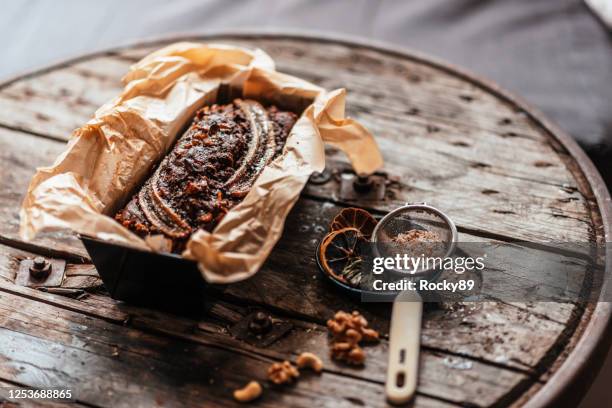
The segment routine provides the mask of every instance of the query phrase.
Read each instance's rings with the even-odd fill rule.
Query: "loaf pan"
[[[197,263],[175,254],[151,252],[87,236],[79,235],[106,288],[113,299],[124,301],[132,304],[153,307],[174,312],[187,313],[199,311],[204,306],[207,284],[197,267]]]

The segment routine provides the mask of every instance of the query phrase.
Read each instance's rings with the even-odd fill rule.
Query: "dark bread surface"
[[[152,175],[122,210],[115,215],[116,220],[142,237],[161,234],[172,240],[172,252],[181,252],[191,234],[200,228],[211,231],[232,207],[242,201],[265,166],[281,153],[290,131],[298,118],[294,113],[282,111],[273,106],[266,108],[254,101],[238,99],[229,104],[206,106],[197,112],[189,128],[178,140],[172,150],[161,162]]]

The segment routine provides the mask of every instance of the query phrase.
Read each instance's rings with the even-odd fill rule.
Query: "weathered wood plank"
[[[131,353],[147,356],[152,367],[162,358],[155,356],[165,350],[178,348],[177,341],[144,334],[136,330],[113,325],[76,313],[64,310],[3,292],[0,296],[0,327],[39,338],[50,339],[54,342],[105,356],[111,355],[129,361]],[[446,400],[464,404],[471,403],[491,404],[504,396],[507,390],[525,379],[525,375],[467,359],[424,351],[419,390],[425,394],[438,394]],[[227,350],[232,349],[232,341],[228,339],[224,326],[211,321],[199,323],[205,330],[192,331],[193,321],[136,308],[128,308],[134,312],[129,325],[167,334],[171,337]],[[302,350],[319,351],[327,349],[327,336],[323,327],[315,324],[305,324],[294,321],[297,327],[270,350],[252,350],[259,358],[294,359]],[[387,346],[384,340],[380,345],[368,348],[369,357],[366,370],[357,370],[338,365],[329,360],[325,354],[321,354],[325,362],[327,372],[331,375],[346,374],[383,385]],[[243,346],[248,354],[255,356],[248,348]],[[237,360],[245,357],[235,355],[232,359]],[[220,317],[219,313],[212,312],[213,317]],[[193,346],[181,346],[193,351]],[[244,311],[233,311],[239,315]],[[454,375],[459,370],[461,376]],[[374,404],[380,406],[380,401]]]
[[[439,152],[429,157],[397,148],[397,155],[386,154],[385,169],[399,180],[388,192],[387,200],[376,203],[364,200],[354,201],[344,201],[339,198],[339,182],[335,178],[324,185],[309,185],[305,191],[309,196],[331,199],[337,202],[389,211],[408,202],[426,202],[444,210],[459,226],[484,234],[494,234],[519,240],[540,242],[547,241],[582,243],[591,242],[593,234],[589,214],[586,209],[586,200],[574,188],[542,183],[514,177],[502,177],[487,171],[473,170],[484,164],[464,158]],[[330,157],[327,164],[331,171],[348,167],[343,157],[337,161]],[[441,167],[433,163],[445,163]]]
[[[65,402],[42,400],[11,400],[9,390],[17,388],[22,388],[22,385],[8,382],[0,379],[0,405],[4,408],[16,408],[20,407],[37,408],[61,408],[66,406]],[[70,405],[72,407],[85,407],[87,406],[71,400]]]
[[[79,401],[106,407],[157,406],[240,406],[230,398],[231,390],[240,387],[255,376],[262,377],[269,362],[256,359],[238,358],[231,353],[183,343],[167,344],[166,354],[158,350],[159,357],[144,356],[110,344],[102,344],[108,350],[95,352],[88,345],[84,350],[67,342],[51,342],[53,332],[41,332],[36,336],[2,328],[0,332],[0,375],[30,386],[37,387],[60,385],[72,389]],[[314,401],[320,406],[349,406],[358,401],[369,406],[379,405],[384,396],[380,385],[357,381],[340,376],[324,373],[321,378],[305,377],[300,383],[300,387],[290,388],[285,391],[269,388],[260,402],[261,406],[277,406],[282,405],[310,407]],[[424,400],[423,406],[436,406],[439,402],[417,397],[417,401]],[[126,339],[118,335],[117,339],[125,343]],[[70,340],[85,342],[85,339],[74,338]],[[138,378],[145,379],[142,383],[134,380]],[[147,349],[154,345],[144,343]],[[172,359],[167,358],[168,353],[172,353]],[[62,354],[70,354],[69,360]]]
[[[500,303],[487,302],[480,304],[469,304],[453,310],[439,309],[434,308],[426,312],[424,319],[423,345],[441,351],[445,351],[529,371],[535,368],[541,357],[552,348],[564,329],[564,324],[550,319],[539,313],[533,313],[528,309]],[[366,314],[377,328],[384,332],[388,330],[389,305],[369,305],[350,300],[331,290],[325,283],[307,277],[303,282],[296,282],[293,274],[284,273],[284,279],[269,276],[275,274],[273,269],[264,268],[258,277],[239,285],[229,287],[223,295],[226,300],[228,295],[241,301],[255,302],[265,307],[294,315],[300,315],[322,323],[338,309],[349,310],[356,309]],[[91,296],[82,300],[86,305],[94,301],[88,309],[97,310],[104,314],[106,310],[115,311],[114,321],[135,320],[135,313],[142,315],[138,308],[129,309],[125,306],[117,309],[115,303],[100,297]],[[281,301],[277,297],[261,299],[261,293],[291,293],[291,287],[301,286],[305,287],[305,296],[286,296],[281,298],[301,299],[298,303]],[[322,305],[316,309],[306,307],[300,302],[306,296],[312,304]],[[449,333],[455,333],[462,340],[455,343],[449,340]],[[5,256],[9,259],[14,257],[13,251],[7,248]],[[565,310],[567,320],[571,317],[571,310]],[[508,333],[521,333],[516,336],[508,336]],[[17,263],[6,261],[6,265]],[[10,287],[6,290],[16,290]],[[322,284],[326,286],[316,288]]]
[[[102,288],[103,283],[93,265],[89,264],[69,264],[66,269],[64,280],[62,284],[63,288],[89,289]]]
[[[0,235],[9,239],[17,240],[18,224],[18,207],[21,201],[22,190],[25,190],[29,178],[34,171],[30,162],[23,161],[21,157],[28,157],[33,161],[44,163],[50,163],[63,147],[60,143],[38,138],[22,133],[5,130],[0,130],[0,146],[4,147],[1,153],[5,170],[9,176],[1,181],[2,192],[0,196],[0,201],[3,213],[0,215],[4,221],[4,225],[0,228]],[[293,218],[299,225],[294,234],[285,235],[284,241],[304,236],[308,240],[320,239],[329,221],[338,210],[336,206],[334,211],[326,210],[324,218],[317,214],[307,212]],[[83,257],[87,256],[79,241],[66,234],[63,241],[58,241],[58,235],[54,234],[50,239],[46,239],[41,244],[70,251]],[[327,196],[333,198],[335,194],[333,187],[309,186],[306,194],[315,194],[319,197]],[[470,240],[478,241],[479,237],[473,237],[466,234],[461,236],[461,241]],[[301,208],[307,209],[308,205],[303,204]],[[324,209],[330,206],[325,204],[321,206]],[[308,249],[307,255],[315,252]],[[385,206],[373,205],[380,209]],[[319,203],[310,203],[315,206],[319,206]],[[473,208],[473,204],[469,203],[468,207]],[[304,248],[299,248],[301,254]],[[314,232],[320,231],[319,236]],[[318,225],[311,225],[314,221]],[[309,265],[313,265],[312,259]],[[484,194],[490,196],[495,194]],[[330,185],[336,183],[332,181]]]
[[[61,140],[68,140],[73,130],[83,125],[100,106],[117,95],[121,89],[120,79],[128,71],[129,63],[124,60],[116,59],[110,55],[79,63],[61,70],[54,70],[43,75],[14,83],[0,92],[0,123],[35,133],[42,133]]]
[[[585,197],[576,191],[577,186],[564,161],[568,159],[556,153],[549,137],[523,113],[498,98],[454,75],[413,61],[406,61],[378,52],[330,44],[307,48],[301,41],[264,40],[252,43],[268,50],[277,61],[280,69],[303,76],[328,87],[345,86],[349,89],[348,110],[376,134],[383,148],[389,173],[400,177],[399,188],[383,207],[388,209],[406,201],[428,201],[447,209],[460,225],[476,230],[509,235],[516,239],[588,241],[590,217]],[[0,92],[0,100],[8,98],[4,119],[0,115],[0,123],[61,137],[86,120],[100,104],[118,92],[119,79],[130,62],[117,56],[103,56],[17,83]],[[335,192],[336,186],[331,185],[317,193],[325,196]],[[300,51],[298,72],[295,65],[296,49]],[[75,110],[75,104],[90,107]],[[42,120],[36,116],[49,114]],[[352,69],[339,70],[339,66]]]
[[[257,349],[233,340],[228,335],[227,329],[248,313],[247,309],[215,300],[209,305],[207,314],[196,320],[167,315],[161,312],[135,307],[116,302],[106,297],[92,294],[81,301],[55,296],[33,290],[0,283],[1,291],[53,304],[72,311],[81,310],[91,316],[98,317],[122,325],[127,321],[130,326],[204,344],[243,350],[270,358],[293,360],[300,352],[316,350],[323,358],[326,366],[331,372],[383,383],[385,378],[387,355],[387,343],[384,339],[378,346],[368,348],[369,359],[366,370],[355,370],[331,361],[323,350],[327,350],[327,335],[324,327],[315,323],[306,323],[293,319],[289,319],[295,326],[294,330],[269,349]],[[504,396],[508,390],[528,379],[525,374],[507,370],[472,359],[468,356],[462,357],[447,354],[441,350],[431,351],[427,348],[423,351],[422,362],[423,368],[420,373],[420,390],[424,393],[460,403],[483,401],[483,392],[487,395],[487,401],[491,403]],[[80,314],[71,316],[71,322],[58,324],[58,327],[75,326],[91,321],[90,317]],[[31,301],[18,298],[9,302],[14,313],[28,307]],[[32,319],[39,312],[39,319],[44,319],[47,312],[43,310],[46,306],[39,306],[22,320]],[[491,378],[496,378],[495,386],[489,383]],[[67,335],[72,331],[65,329]],[[9,315],[3,311],[0,315]],[[0,309],[8,307],[0,305]],[[10,253],[15,251],[7,249]]]
[[[211,317],[222,319],[220,323],[205,317],[197,324],[198,330],[193,331],[194,321],[139,309],[134,309],[130,325],[149,331],[161,332],[170,336],[205,344],[222,346],[264,356],[269,358],[294,360],[302,351],[314,351],[321,356],[327,371],[384,384],[387,357],[387,342],[383,341],[378,345],[367,348],[368,356],[366,368],[362,370],[345,366],[332,361],[327,354],[328,338],[325,328],[315,324],[305,324],[295,320],[290,320],[296,326],[290,333],[268,349],[251,347],[228,338],[227,326],[238,321],[234,319],[227,320],[226,315],[221,316],[213,311]],[[428,351],[424,351],[422,357],[422,369],[420,373],[420,392],[458,403],[479,402],[485,405],[492,404],[504,395],[511,388],[528,377],[524,374],[502,369],[476,361]],[[247,311],[233,308],[233,313],[242,317]],[[223,302],[216,301],[211,306],[213,310],[223,306]],[[496,378],[495,384],[491,384],[491,378]],[[97,298],[105,303],[108,299]],[[460,372],[461,376],[453,375]],[[486,397],[481,396],[486,392]]]
[[[462,341],[458,350],[459,353],[465,353],[467,349],[471,350],[467,353],[471,353],[472,346],[481,347],[478,339],[464,340],[463,337],[466,333],[469,338],[473,332],[473,331],[478,332],[482,330],[482,326],[474,326],[472,322],[468,318],[468,322],[466,325],[465,330],[459,330],[459,336],[462,337]],[[127,315],[120,315],[113,320],[116,321],[121,320],[121,321],[130,319],[134,324],[139,325],[144,321],[148,322],[143,326],[150,330],[151,327],[150,322],[151,316],[156,314],[146,311],[141,315],[132,312]],[[436,345],[436,340],[441,340],[437,337],[440,333],[444,336],[448,336],[450,330],[444,322],[443,322],[433,328],[432,332],[435,333],[435,337],[433,341],[433,347],[440,347],[444,348],[448,345],[437,343]],[[496,356],[512,356],[512,353],[508,354],[506,349],[509,345],[497,345],[495,342],[491,343],[495,346],[495,350],[485,349],[488,359],[491,355]],[[437,361],[438,368],[442,365],[448,365],[458,367],[463,367],[466,365],[461,362],[459,363],[452,357],[447,356],[439,359],[442,361]],[[542,335],[546,336],[546,330],[542,324],[537,320],[535,324],[525,329],[521,334],[522,336],[526,331],[528,335],[530,330],[541,330]],[[107,313],[108,309],[102,308],[100,303],[98,302],[88,308],[98,313]],[[455,388],[451,387],[446,387],[450,390],[454,390],[452,392],[447,390],[445,393],[451,393],[455,398],[462,395],[456,395],[456,390],[461,390],[465,391],[464,387],[459,387]],[[372,360],[383,365],[378,372],[382,374],[385,360],[384,356],[380,356],[380,358],[376,358]],[[424,338],[424,344],[431,347],[430,339],[428,337],[427,330],[426,328]],[[298,344],[309,344],[309,340],[313,340],[311,339],[300,338],[295,342]],[[434,370],[430,368],[432,372],[432,376],[435,380],[440,377],[440,370]],[[425,359],[423,367],[431,366],[432,363]],[[508,311],[504,311],[495,316],[495,320],[498,321],[500,314],[505,315]],[[179,333],[184,332],[188,332],[188,325],[181,330],[178,331]],[[421,385],[424,390],[428,390],[427,382]],[[167,321],[161,320],[158,325],[167,325]],[[452,321],[456,321],[458,317],[455,314],[454,316],[450,316]],[[441,370],[449,376],[452,371],[448,370]],[[118,309],[124,312],[127,312],[125,306]],[[498,360],[499,364],[506,362],[503,358]],[[496,378],[484,374],[483,378]],[[523,318],[530,313],[528,312],[523,312]],[[451,378],[462,378],[464,377],[459,377],[451,375]],[[428,373],[427,369],[424,368],[423,373]],[[474,363],[472,360],[467,363],[469,365]],[[490,395],[499,396],[498,392]],[[368,376],[373,373],[369,370],[368,370]],[[511,337],[510,342],[513,342],[515,339]],[[430,318],[426,316],[426,323]],[[482,392],[482,388],[480,387],[478,392]],[[148,316],[148,318],[143,319],[143,316]],[[436,330],[440,330],[442,327],[441,332],[436,332]],[[21,291],[29,291],[25,289],[21,289]],[[505,381],[503,381],[505,385],[509,384]],[[462,400],[466,400],[466,398],[459,398]],[[469,373],[473,376],[473,371]],[[81,307],[76,306],[77,310]],[[319,337],[319,342],[321,341],[321,337]],[[468,344],[463,343],[465,340]],[[530,319],[528,315],[526,319]],[[378,357],[378,353],[374,354]],[[433,387],[434,391],[437,388]],[[485,313],[489,313],[487,310]],[[155,317],[154,320],[158,320]],[[514,362],[508,362],[511,364]],[[44,296],[49,296],[45,294]]]
[[[0,239],[6,240],[19,241],[19,210],[30,180],[34,174],[36,167],[51,165],[55,159],[65,148],[64,144],[23,133],[0,128],[0,181]],[[61,252],[67,252],[76,256],[89,258],[80,241],[68,233],[51,233],[42,235],[30,244]]]
[[[508,104],[486,91],[456,76],[418,62],[405,60],[374,51],[327,44],[317,47],[309,47],[305,53],[302,40],[275,40],[229,41],[238,44],[262,47],[275,58],[279,70],[304,77],[329,88],[342,86],[348,89],[348,111],[366,122],[376,135],[404,144],[420,134],[424,139],[437,138],[448,144],[464,148],[463,153],[479,159],[488,157],[507,172],[517,172],[516,176],[533,177],[544,176],[539,181],[547,183],[570,183],[574,180],[569,171],[559,171],[555,167],[564,167],[550,144],[548,136],[520,110]],[[122,51],[120,55],[127,56],[134,61],[153,51],[153,46]],[[538,161],[547,155],[551,161]],[[338,66],[350,68],[338,72]],[[531,166],[539,167],[535,175]],[[473,95],[470,100],[465,99],[468,94]],[[477,142],[475,146],[470,145],[473,139]],[[299,55],[299,64],[294,63]],[[427,140],[417,140],[421,144]]]
[[[68,310],[78,312],[90,316],[96,316],[118,324],[122,324],[129,319],[129,315],[118,308],[107,309],[103,314],[99,314],[96,306],[89,306],[85,303],[73,301],[70,299],[59,295],[41,292],[37,290],[16,285],[13,283],[21,260],[34,257],[35,254],[5,246],[0,244],[0,286],[3,291],[32,300],[41,300],[45,302],[54,304]],[[72,265],[68,264],[67,270],[81,268],[81,266]]]
[[[288,218],[283,237],[276,246],[273,254],[264,265],[259,273],[249,280],[228,286],[224,293],[236,297],[322,321],[328,318],[338,309],[356,309],[361,311],[377,324],[383,324],[379,329],[385,330],[391,310],[384,305],[363,303],[348,298],[322,277],[315,262],[314,255],[318,241],[322,238],[329,222],[339,209],[328,203],[315,203],[304,199],[299,202]],[[424,345],[494,361],[507,361],[509,365],[524,368],[534,367],[542,356],[555,342],[569,322],[572,309],[561,306],[555,309],[555,319],[548,319],[546,309],[532,314],[529,307],[520,308],[502,303],[481,303],[473,310],[465,310],[456,314],[439,313],[425,314],[425,321],[431,320],[431,325],[425,324],[423,335]],[[470,341],[453,344],[449,335],[455,329],[469,333]],[[502,347],[493,345],[485,350],[482,345],[496,337],[504,338]],[[508,336],[503,333],[519,331],[521,336]],[[471,344],[469,353],[464,347],[467,343]],[[557,323],[556,319],[563,319],[563,324]],[[525,247],[520,251],[534,251]],[[462,320],[465,319],[463,327],[459,326]],[[494,322],[488,321],[495,315]],[[290,238],[300,236],[299,240]],[[295,296],[286,296],[292,292]],[[302,255],[296,259],[296,254]]]
[[[303,77],[330,88],[340,86],[349,88],[348,111],[374,131],[385,154],[387,172],[400,179],[384,203],[360,203],[384,211],[406,201],[425,201],[443,208],[465,229],[488,237],[497,235],[515,239],[589,241],[602,232],[593,229],[589,206],[593,199],[572,176],[572,158],[519,109],[452,74],[418,63],[373,51],[323,43],[306,47],[301,40],[263,40],[244,43],[263,47],[276,59],[279,69]],[[566,304],[485,303],[471,311],[428,310],[425,317],[424,338],[425,352],[423,393],[446,387],[453,403],[473,403],[473,392],[489,392],[484,377],[496,378],[489,362],[523,371],[543,372],[542,364],[555,360],[582,314],[575,306]],[[139,50],[129,50],[121,55],[101,57],[16,83],[0,91],[0,124],[64,140],[73,128],[83,124],[96,108],[119,91],[119,78]],[[303,236],[306,244],[283,239],[262,271],[253,280],[228,288],[227,297],[240,302],[256,303],[284,315],[300,316],[320,323],[338,308],[348,308],[354,305],[319,279],[312,257],[315,245],[336,207],[303,199],[288,225],[286,236]],[[0,231],[0,239],[22,245],[16,239],[16,211],[34,166],[50,163],[57,154],[49,141],[49,151],[40,153],[37,138],[9,130],[0,130],[0,174],[9,171],[16,176],[6,193],[0,193],[0,220],[8,220]],[[145,330],[162,331],[169,320],[150,313],[121,308],[107,298],[91,295],[82,302],[11,286],[3,281],[2,290],[76,310],[114,322],[130,318]],[[439,373],[445,363],[451,376],[456,368],[448,353],[473,363],[473,371],[458,377],[473,379],[476,385],[463,393],[454,381]],[[100,283],[89,266],[70,266],[65,283],[66,287],[93,287]],[[279,343],[284,353],[291,353],[290,348],[308,341],[321,346],[325,335],[306,335],[297,330]],[[51,249],[83,255],[79,242],[44,237],[37,242],[42,246],[57,242]],[[209,341],[227,341],[224,335],[214,336],[206,330],[222,330],[228,322],[201,321],[205,336],[187,340],[205,344]],[[305,194],[321,200],[336,199],[337,185],[333,181],[324,186],[309,186]],[[356,305],[383,327],[388,321],[388,308]],[[514,376],[502,377],[504,385],[515,394],[529,387]],[[16,257],[0,262],[0,276],[11,281]],[[329,166],[339,168],[347,165],[341,153],[330,151]],[[317,205],[326,214],[317,219],[307,210],[308,205]],[[493,388],[491,398],[513,399],[501,389]],[[8,154],[26,138],[32,138],[17,155]],[[193,320],[164,334],[177,337],[179,327],[187,331]],[[291,301],[286,298],[297,287],[301,294]],[[299,265],[295,266],[295,253],[305,254]],[[344,375],[342,366],[331,374]],[[433,385],[439,376],[443,384]]]
[[[369,314],[377,324],[386,330],[388,315],[385,308],[364,308],[339,296],[327,285],[319,280],[312,256],[306,254],[302,262],[308,273],[287,274],[286,265],[291,265],[295,258],[294,253],[313,254],[317,239],[322,235],[326,225],[338,208],[330,204],[321,204],[303,200],[293,219],[288,222],[287,237],[300,237],[311,246],[305,249],[300,243],[283,240],[266,266],[255,280],[229,288],[227,293],[242,301],[256,302],[266,306],[320,320],[327,319],[336,309],[358,308]],[[528,311],[520,312],[510,307],[501,312],[493,310],[503,322],[492,327],[485,324],[471,326],[473,321],[479,321],[490,312],[488,308],[495,308],[492,303],[474,316],[468,325],[457,330],[460,336],[464,336],[456,345],[444,340],[451,330],[446,322],[425,326],[424,346],[435,350],[448,351],[465,356],[471,365],[480,364],[478,360],[490,361],[524,370],[530,370],[537,365],[540,357],[553,345],[556,338],[563,329],[563,325],[544,319],[536,319],[532,325],[520,329],[523,335],[499,343],[490,340],[489,336],[498,336],[516,325],[522,325],[524,316],[532,314]],[[470,400],[470,395],[479,394],[485,387],[474,381],[477,390],[469,389],[469,395],[462,394],[464,389],[451,381],[458,376],[449,375],[453,370],[443,370],[452,366],[463,366],[452,360],[462,358],[445,356],[434,359],[425,358],[423,366],[431,368],[423,370],[422,391],[434,396],[437,388],[427,384],[436,384],[441,373],[447,373],[449,383],[445,389],[456,403]],[[507,388],[489,392],[492,397],[501,398],[505,391],[524,380],[514,372],[504,384]],[[301,288],[303,296],[289,297],[285,296],[260,298],[261,293],[283,293],[296,287]],[[527,351],[514,341],[525,340],[536,345]],[[378,369],[380,382],[384,376],[384,357],[376,360],[381,365]],[[476,366],[471,375],[482,369],[481,379],[491,378],[491,373]],[[314,217],[306,209],[315,206],[325,209]],[[80,285],[69,279],[66,287],[76,287]],[[298,303],[287,303],[287,299],[297,299]],[[43,141],[53,147],[57,143],[50,141]],[[532,333],[543,333],[541,337],[534,337]],[[56,153],[51,146],[48,156]],[[479,346],[486,343],[486,348]]]
[[[353,304],[335,291],[333,287],[322,281],[314,262],[314,254],[317,240],[322,237],[329,221],[339,209],[332,204],[323,204],[302,200],[287,223],[287,231],[272,256],[263,269],[254,279],[228,288],[227,293],[239,299],[255,302],[322,321],[330,316],[335,310],[361,306],[355,302]],[[2,136],[8,133],[14,136],[14,132],[5,131],[0,133],[0,141],[4,140],[10,148],[2,150],[9,153],[8,161],[11,165],[12,175],[7,185],[3,185],[2,208],[12,212],[3,216],[6,221],[1,234],[16,238],[17,224],[17,214],[16,207],[21,199],[17,199],[20,180],[27,179],[32,169],[18,157],[29,157],[25,152],[32,151],[40,152],[48,160],[57,153],[58,143],[20,134],[25,142],[15,147],[7,141],[14,140]],[[543,325],[553,331],[547,331],[548,342],[536,342],[540,346],[531,349],[531,356],[519,351],[519,357],[511,355],[509,359],[511,364],[518,364],[522,367],[532,367],[538,362],[538,353],[543,354],[563,328],[549,323]],[[383,326],[387,325],[387,309],[371,307],[368,311]],[[475,348],[476,356],[495,360],[507,358],[506,353],[501,350],[492,356],[480,348]],[[302,295],[291,297],[284,295],[290,293],[298,287]],[[79,283],[69,278],[66,287],[78,287]],[[76,253],[81,244],[72,242],[67,248],[76,248]],[[305,254],[296,265],[295,253]],[[570,310],[564,310],[563,315],[566,321],[570,315]],[[292,270],[287,270],[288,265],[295,265]],[[519,322],[510,320],[510,326]],[[316,211],[308,210],[316,207]],[[457,352],[465,353],[463,349]]]

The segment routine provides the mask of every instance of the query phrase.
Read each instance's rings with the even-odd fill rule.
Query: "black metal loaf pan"
[[[165,254],[142,250],[86,236],[80,235],[82,241],[105,286],[112,298],[139,305],[184,313],[185,312],[198,312],[204,304],[206,283],[197,267],[197,263],[174,254]]]
[[[196,263],[174,254],[150,252],[83,235],[79,235],[104,284],[112,298],[136,304],[176,311],[190,310],[204,304],[206,283],[198,269]],[[242,97],[242,89],[232,87],[228,84],[221,84],[218,91],[217,103],[230,103],[233,99]],[[289,106],[276,105],[300,115],[306,107],[312,104],[313,100],[308,98],[298,98]],[[192,120],[189,120],[178,134],[177,139],[185,132]],[[214,285],[217,291],[222,290],[222,285]],[[132,197],[133,192],[125,197]]]

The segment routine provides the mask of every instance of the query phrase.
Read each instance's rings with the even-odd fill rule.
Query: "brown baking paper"
[[[371,173],[382,166],[382,158],[372,135],[356,121],[345,117],[345,91],[341,89],[330,92],[304,80],[277,72],[271,58],[264,51],[216,44],[177,43],[150,54],[132,67],[124,79],[125,88],[118,97],[101,107],[87,124],[74,132],[66,150],[51,167],[39,168],[28,189],[21,211],[21,237],[32,240],[38,232],[70,229],[79,233],[144,249],[155,250],[155,240],[142,239],[115,221],[112,216],[146,178],[153,168],[170,149],[178,135],[200,107],[215,102],[222,88],[238,90],[242,97],[278,104],[281,108],[309,105],[303,112],[290,133],[282,154],[265,168],[243,201],[229,211],[212,233],[200,230],[191,237],[183,256],[196,260],[205,279],[210,282],[227,283],[238,281],[253,275],[263,263],[280,237],[287,216],[312,172],[323,170],[325,166],[324,141],[345,151],[357,173]]]

